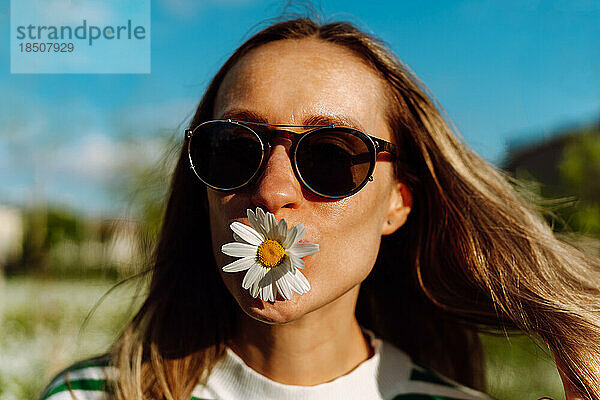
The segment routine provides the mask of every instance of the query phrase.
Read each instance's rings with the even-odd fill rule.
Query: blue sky
[[[0,0],[0,134],[0,204],[26,205],[44,199],[95,214],[120,213],[122,206],[107,189],[126,161],[153,162],[162,152],[163,141],[181,132],[181,126],[190,116],[210,79],[227,57],[261,22],[280,13],[282,1],[240,0],[156,0],[151,3],[151,74],[10,74],[10,1]],[[383,38],[429,88],[447,112],[469,145],[491,162],[500,163],[510,143],[544,139],[567,127],[597,121],[600,117],[600,15],[600,2],[594,0],[548,1],[385,1],[323,0],[314,2],[328,20],[346,19]],[[101,0],[63,0],[80,4],[98,5]]]

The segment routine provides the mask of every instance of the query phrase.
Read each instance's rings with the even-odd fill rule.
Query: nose
[[[296,178],[292,168],[287,148],[284,144],[278,143],[273,143],[269,152],[267,163],[259,179],[255,182],[251,199],[253,203],[258,206],[262,206],[267,210],[275,214],[282,208],[297,208],[303,198],[301,185]]]

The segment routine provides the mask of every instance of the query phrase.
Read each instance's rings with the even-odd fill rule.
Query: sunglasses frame
[[[327,125],[298,125],[272,124],[257,122],[240,121],[231,119],[217,119],[203,122],[194,128],[185,130],[185,137],[188,142],[187,148],[190,167],[201,182],[213,189],[220,191],[232,191],[237,190],[251,183],[264,170],[266,158],[265,154],[271,147],[271,138],[276,137],[282,137],[288,139],[292,142],[289,152],[292,168],[297,179],[303,186],[316,195],[330,199],[340,199],[353,195],[362,189],[370,181],[374,181],[372,176],[377,160],[377,155],[381,152],[389,153],[392,161],[398,156],[397,145],[367,134],[357,129],[333,124]],[[361,139],[367,147],[369,152],[369,169],[364,179],[358,186],[348,193],[337,195],[324,194],[313,188],[304,180],[297,165],[296,154],[299,144],[308,137],[334,128],[349,133]],[[191,154],[191,148],[192,138],[201,127],[215,122],[235,124],[248,130],[256,136],[261,146],[261,158],[257,170],[243,183],[233,188],[223,188],[212,185],[205,181],[196,171]],[[305,132],[298,133],[282,128],[312,128]],[[252,126],[273,128],[268,133],[263,130],[252,129]]]

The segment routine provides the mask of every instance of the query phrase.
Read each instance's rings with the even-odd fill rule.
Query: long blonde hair
[[[483,389],[483,368],[477,331],[514,328],[542,338],[561,361],[574,386],[591,399],[600,400],[600,287],[600,260],[556,238],[535,207],[522,198],[509,182],[510,177],[475,154],[456,136],[426,88],[382,42],[345,21],[320,25],[307,17],[275,23],[253,36],[232,54],[213,79],[198,106],[190,127],[212,118],[214,99],[226,73],[249,51],[271,41],[312,37],[350,49],[387,83],[388,122],[403,152],[396,166],[396,175],[413,193],[413,208],[406,224],[394,234],[383,238],[378,259],[372,272],[361,286],[356,313],[359,323],[406,351],[414,360],[469,386]],[[204,382],[223,353],[239,308],[224,286],[212,255],[206,191],[190,171],[184,142],[174,172],[163,225],[154,255],[149,293],[140,310],[114,345],[112,360],[119,371],[114,393],[117,399],[189,399],[196,384]]]

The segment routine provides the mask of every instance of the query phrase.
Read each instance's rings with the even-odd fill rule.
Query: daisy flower
[[[222,252],[227,255],[242,258],[222,267],[224,272],[238,272],[247,270],[241,286],[249,291],[253,298],[260,296],[261,300],[274,302],[279,292],[285,300],[291,300],[294,292],[301,294],[308,292],[310,288],[309,282],[299,269],[304,267],[303,257],[319,252],[319,244],[299,242],[306,232],[303,224],[296,225],[288,230],[287,222],[283,218],[277,223],[274,214],[257,208],[255,212],[248,208],[247,215],[251,227],[239,222],[233,222],[230,226],[233,232],[233,236],[236,241],[222,246]]]

